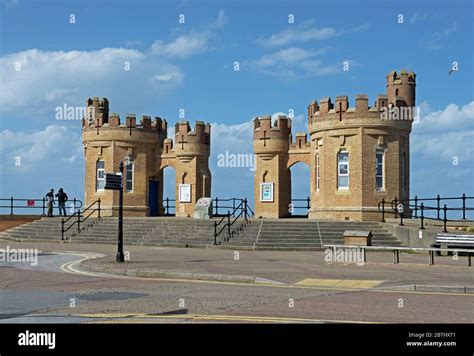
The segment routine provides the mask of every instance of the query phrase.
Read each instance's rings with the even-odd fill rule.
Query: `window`
[[[132,192],[133,190],[134,169],[134,164],[132,160],[127,160],[126,163],[125,167],[126,175],[126,192]]]
[[[382,150],[376,150],[376,168],[375,172],[376,182],[376,190],[384,190],[384,151]]]
[[[320,189],[320,157],[319,152],[316,156],[316,190],[319,191]]]
[[[338,189],[349,189],[349,159],[348,152],[346,151],[340,151],[338,154]]]
[[[406,153],[403,153],[401,165],[401,187],[402,191],[405,191],[406,189]]]
[[[105,186],[105,164],[104,160],[98,160],[96,163],[96,191],[99,191],[104,190]]]

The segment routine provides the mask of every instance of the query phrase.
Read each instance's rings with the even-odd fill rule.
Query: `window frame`
[[[125,193],[133,193],[134,191],[134,169],[135,165],[133,160],[128,158],[127,157],[125,164]],[[131,179],[129,180],[128,178],[129,166],[131,166]],[[131,182],[131,189],[128,189],[128,183]]]
[[[101,192],[105,190],[105,160],[101,159],[98,159],[96,162],[96,192]],[[103,177],[101,178],[99,178],[99,172],[103,172]],[[101,168],[99,168],[99,163],[102,162],[103,162],[103,167]],[[101,189],[100,186],[100,182],[103,182],[103,186]]]
[[[344,149],[345,150],[340,150],[337,154],[337,190],[349,190],[350,188],[350,174],[349,153],[348,151]],[[341,177],[347,177],[347,186],[341,186]],[[341,174],[341,170],[340,170],[342,165],[347,165],[347,173]],[[343,153],[347,155],[347,162],[341,162],[340,157]]]
[[[385,150],[383,149],[376,149],[375,152],[375,187],[376,191],[385,191]],[[378,185],[377,178],[381,178],[381,183],[382,183],[380,187]],[[382,158],[380,164],[378,161],[378,155],[380,154]],[[381,174],[378,174],[378,167],[381,166]]]

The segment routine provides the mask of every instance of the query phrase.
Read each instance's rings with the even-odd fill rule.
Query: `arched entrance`
[[[160,215],[167,216],[175,216],[176,212],[176,169],[171,166],[167,166],[162,169],[163,185],[163,198],[161,203],[162,211]]]
[[[310,207],[310,167],[306,162],[299,161],[295,162],[289,167],[291,180],[291,191],[289,213],[289,217],[307,218]]]

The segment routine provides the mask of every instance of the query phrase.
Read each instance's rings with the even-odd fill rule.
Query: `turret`
[[[255,118],[253,122],[253,129],[254,151],[256,154],[263,153],[270,153],[287,152],[288,150],[291,139],[291,119],[281,115],[272,123],[271,117],[267,115],[259,118]]]
[[[415,99],[416,79],[416,75],[413,71],[409,72],[404,69],[398,74],[395,70],[389,73],[386,78],[386,91],[389,105],[397,106],[397,101],[399,102],[398,106],[405,106],[414,107],[416,103]]]

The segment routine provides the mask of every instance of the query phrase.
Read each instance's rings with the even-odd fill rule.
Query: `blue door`
[[[149,183],[149,200],[150,216],[158,216],[159,208],[158,196],[158,192],[159,182],[154,180],[150,180]]]

